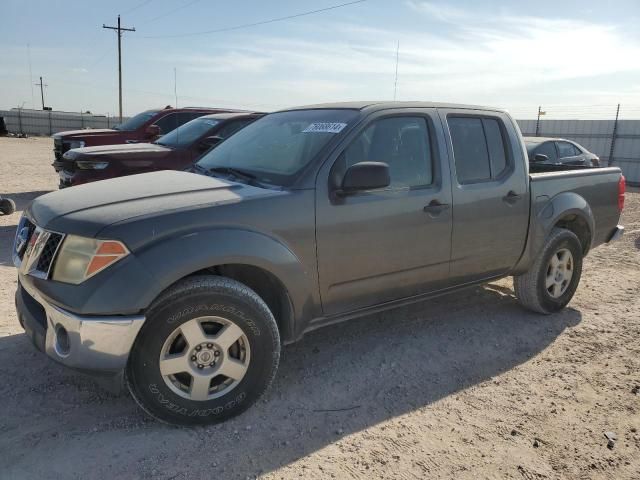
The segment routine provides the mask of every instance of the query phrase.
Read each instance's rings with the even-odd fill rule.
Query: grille
[[[62,239],[62,235],[52,232],[43,249],[38,260],[36,270],[44,273],[48,273],[52,265],[54,258],[55,254]]]
[[[63,154],[68,150],[69,143],[65,146],[62,140],[63,139],[55,139],[54,142],[54,151],[55,159],[58,161],[62,161]]]

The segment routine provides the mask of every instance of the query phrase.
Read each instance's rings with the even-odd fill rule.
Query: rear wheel
[[[566,229],[554,228],[540,254],[529,270],[524,275],[514,276],[514,285],[515,293],[520,303],[527,309],[540,313],[549,314],[564,308],[572,298],[577,288],[581,276],[583,252],[581,244],[577,236],[572,232]]]
[[[280,343],[276,322],[267,306],[257,294],[243,284],[227,278],[211,276],[200,276],[186,279],[173,286],[159,298],[149,310],[148,317],[132,350],[127,371],[127,383],[133,396],[143,409],[156,418],[172,424],[190,425],[219,422],[241,413],[259,398],[273,380],[279,361]]]

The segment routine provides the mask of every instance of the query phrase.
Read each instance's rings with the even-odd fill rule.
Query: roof
[[[434,102],[412,101],[353,101],[351,102],[342,102],[318,104],[295,107],[288,108],[280,111],[302,110],[311,109],[349,109],[373,111],[400,108],[435,108],[458,109],[475,109],[499,112],[504,112],[504,109],[482,106],[450,103]]]
[[[562,138],[548,137],[530,137],[526,136],[522,139],[527,143],[536,144],[540,144],[549,141],[566,141],[566,140]]]
[[[206,115],[197,118],[202,119],[211,119],[226,120],[235,118],[239,117],[255,115],[264,115],[264,112],[258,112],[245,111],[241,112],[236,112],[218,113]]]

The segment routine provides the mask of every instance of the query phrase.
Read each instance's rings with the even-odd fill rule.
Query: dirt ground
[[[548,318],[527,312],[517,305],[509,279],[422,304],[313,332],[296,344],[284,348],[277,380],[265,398],[243,415],[223,424],[205,428],[178,429],[159,424],[145,417],[127,395],[110,395],[88,378],[64,369],[34,350],[19,326],[12,301],[17,277],[10,260],[10,249],[19,213],[0,219],[0,478],[142,478],[175,479],[226,478],[452,478],[459,479],[502,478],[533,480],[562,478],[577,479],[640,479],[640,192],[636,189],[627,195],[623,221],[627,230],[623,241],[594,250],[585,260],[583,277],[576,296],[566,310]],[[58,187],[52,167],[51,139],[0,139],[0,192],[15,199],[21,211],[34,197]],[[604,432],[614,432],[618,438],[609,450]]]

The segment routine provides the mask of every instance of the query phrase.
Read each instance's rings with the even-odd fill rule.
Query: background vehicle
[[[569,140],[557,138],[535,137],[524,137],[530,163],[554,164],[595,167],[600,166],[600,161],[598,156],[590,152],[576,142]],[[537,158],[536,159],[536,155],[541,155]]]
[[[18,228],[13,255],[19,274],[16,302],[19,320],[37,347],[62,365],[102,374],[126,375],[127,385],[139,404],[153,416],[169,423],[190,424],[220,421],[244,411],[267,389],[277,370],[281,343],[297,341],[306,331],[506,276],[514,276],[515,294],[526,308],[546,315],[561,309],[571,300],[580,280],[583,256],[596,246],[619,238],[624,230],[618,224],[624,201],[624,179],[617,167],[529,174],[525,146],[515,121],[504,111],[460,105],[412,102],[352,103],[303,107],[266,115],[205,154],[195,166],[200,175],[167,170],[113,179],[39,196],[27,209]]]
[[[64,153],[71,149],[89,146],[122,144],[154,141],[161,135],[168,133],[181,125],[201,116],[216,113],[231,112],[235,110],[222,108],[202,108],[198,107],[182,108],[173,108],[168,106],[162,109],[148,110],[140,113],[111,129],[87,129],[62,132],[53,135],[55,160],[53,165],[57,172],[61,167],[60,162]]]
[[[205,152],[240,129],[264,115],[260,113],[223,113],[203,116],[182,125],[152,143],[145,143],[88,147],[70,150],[63,155],[62,161],[56,163],[63,168],[58,172],[60,177],[60,188],[121,176],[160,170],[182,170],[193,164],[195,160]]]

